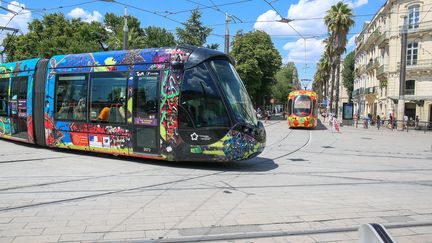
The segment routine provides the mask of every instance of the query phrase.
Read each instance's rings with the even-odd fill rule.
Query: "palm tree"
[[[330,81],[330,76],[331,78],[330,88],[330,92],[329,96],[327,93],[328,91],[328,87],[326,87],[326,97],[330,97],[329,102],[330,112],[333,108],[334,92],[335,84],[336,62],[336,54],[335,49],[333,45],[333,38],[330,36],[324,40],[325,47],[324,58],[327,65],[327,75],[328,75],[326,80]]]
[[[327,12],[327,14],[324,19],[330,33],[331,41],[331,46],[334,51],[334,65],[337,69],[335,74],[336,78],[336,101],[335,99],[336,107],[336,116],[338,111],[339,92],[340,72],[340,60],[341,56],[345,49],[347,42],[347,35],[350,29],[354,25],[353,14],[352,9],[346,4],[342,2],[338,2],[337,4],[332,6]]]

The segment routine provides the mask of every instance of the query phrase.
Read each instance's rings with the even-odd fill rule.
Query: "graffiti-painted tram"
[[[315,92],[307,90],[296,90],[289,93],[288,98],[287,112],[288,116],[288,125],[291,127],[296,127],[315,128],[317,125],[318,106],[317,101],[317,96]]]
[[[256,118],[250,99],[245,88],[234,67],[233,59],[223,53],[212,50],[190,46],[180,46],[173,48],[147,49],[64,55],[55,56],[49,59],[34,59],[2,64],[0,66],[0,137],[45,146],[164,160],[232,161],[252,158],[263,151],[266,138],[264,127]]]

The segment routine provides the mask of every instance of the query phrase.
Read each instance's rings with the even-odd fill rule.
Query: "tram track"
[[[360,225],[356,226],[351,226],[328,228],[320,228],[300,230],[282,231],[261,231],[243,232],[219,234],[193,236],[189,236],[174,238],[144,240],[133,241],[135,242],[146,243],[172,243],[195,242],[229,241],[237,240],[258,239],[267,238],[288,237],[305,236],[323,234],[335,234],[357,232]],[[401,229],[421,227],[432,227],[432,221],[422,221],[424,222],[398,223],[384,223],[382,224],[387,230],[396,229]],[[249,227],[254,226],[260,229],[260,226],[283,224],[288,224],[286,223],[254,224],[246,224],[234,225],[231,227]],[[302,221],[300,223],[306,223],[308,222]],[[222,226],[226,228],[230,226]]]
[[[277,160],[286,157],[295,153],[307,147],[310,143],[312,139],[312,132],[313,131],[309,130],[309,134],[308,138],[304,144],[303,144],[299,147],[287,153],[271,158],[272,161]]]
[[[70,202],[94,198],[111,195],[121,193],[128,192],[139,191],[143,189],[161,186],[168,185],[176,183],[190,181],[196,179],[203,178],[220,174],[221,174],[227,171],[224,171],[217,172],[198,176],[195,176],[187,178],[168,181],[166,182],[158,183],[136,187],[126,188],[117,190],[113,190],[105,192],[88,195],[81,196],[64,199],[49,201],[45,202],[35,203],[11,207],[0,208],[0,213],[5,212],[30,208],[48,205],[52,205]]]
[[[242,189],[259,189],[280,188],[303,187],[336,186],[350,186],[373,185],[410,185],[432,187],[432,181],[429,180],[425,181],[397,181],[393,180],[385,181],[387,180],[369,179],[356,178],[340,177],[333,177],[334,179],[338,179],[355,180],[360,181],[362,180],[366,182],[348,182],[322,183],[300,184],[271,185],[247,186],[215,186],[195,187],[191,188],[187,187],[179,187],[170,189],[162,188],[144,188],[148,186],[138,187],[140,188],[123,189],[119,192],[124,193],[135,193],[135,191],[141,192],[158,191],[182,191],[205,190],[213,190],[217,189],[226,190],[234,190],[239,191]],[[116,190],[71,190],[63,190],[61,191],[31,191],[9,192],[0,192],[0,195],[13,194],[40,193],[38,194],[49,193],[72,193],[95,192],[112,192]],[[162,186],[166,184],[150,186],[148,187],[153,187]]]

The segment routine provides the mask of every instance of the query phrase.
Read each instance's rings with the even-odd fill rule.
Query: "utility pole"
[[[225,38],[225,46],[224,50],[227,55],[229,52],[229,16],[227,12],[225,13],[226,21]]]
[[[401,35],[401,50],[400,69],[400,73],[399,94],[398,106],[397,115],[398,124],[397,126],[398,130],[403,130],[404,128],[403,122],[404,123],[405,102],[404,98],[405,94],[406,72],[406,55],[407,49],[406,51],[407,45],[407,18],[405,15]]]
[[[17,33],[19,32],[19,29],[18,29],[4,26],[0,26],[0,30],[2,31],[6,30],[7,31],[12,31],[12,37]],[[4,63],[4,53],[9,44],[9,42],[7,42],[3,47],[3,49],[0,54],[0,62],[3,63]],[[10,39],[9,40],[10,42]]]
[[[127,8],[125,6],[124,18],[123,35],[123,50],[127,50],[128,48],[128,31],[127,16],[128,16],[127,12]]]

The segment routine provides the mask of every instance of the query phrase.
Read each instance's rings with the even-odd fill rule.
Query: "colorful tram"
[[[258,122],[251,102],[244,85],[234,67],[234,60],[229,56],[217,51],[190,46],[179,46],[172,48],[148,49],[63,55],[55,56],[49,59],[36,59],[0,64],[0,137],[50,147],[91,151],[112,154],[173,161],[232,161],[252,158],[262,152],[265,146],[266,136],[262,123]]]
[[[317,96],[315,92],[307,90],[296,90],[291,92],[288,96],[288,103],[287,107],[288,115],[288,124],[290,127],[294,127],[315,128],[317,125],[318,111]]]

